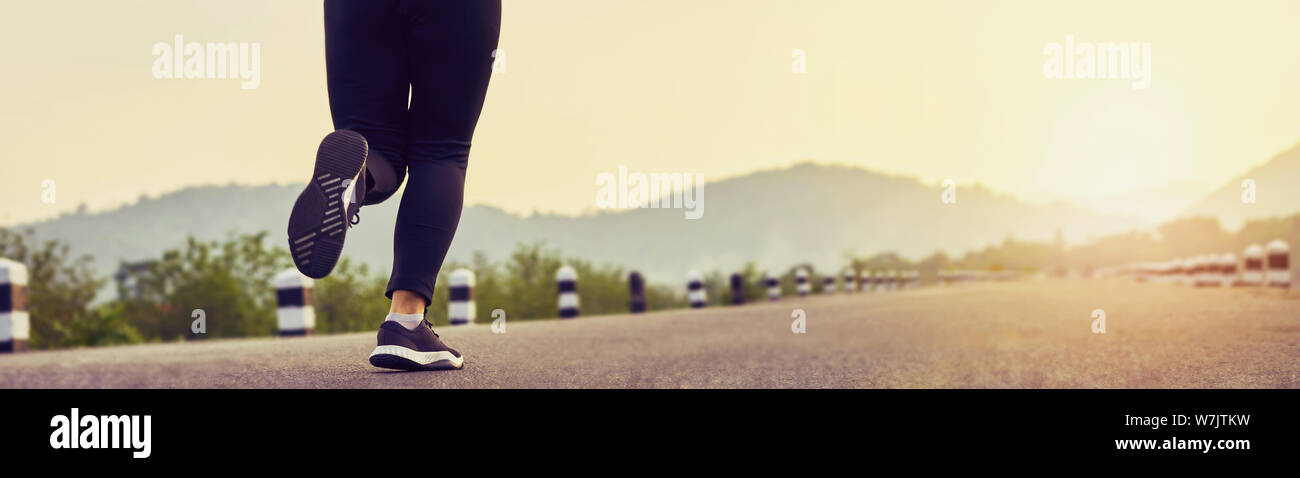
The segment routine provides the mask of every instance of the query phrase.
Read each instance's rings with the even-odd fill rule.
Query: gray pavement
[[[493,334],[488,325],[438,328],[445,341],[467,355],[464,370],[438,372],[389,372],[371,367],[366,359],[374,343],[374,333],[306,337],[225,340],[38,352],[0,356],[0,388],[972,388],[1300,388],[1300,291],[1191,288],[1117,280],[991,283],[872,294],[796,297],[744,306],[559,320],[508,322],[506,334]],[[1099,336],[1089,331],[1094,308],[1107,311],[1107,333]],[[807,313],[807,334],[791,333],[791,312],[798,307]]]

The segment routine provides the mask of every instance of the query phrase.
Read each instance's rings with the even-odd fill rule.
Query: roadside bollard
[[[1229,253],[1219,256],[1219,263],[1220,285],[1223,287],[1232,287],[1237,285],[1240,281],[1238,274],[1238,262],[1235,254]]]
[[[842,283],[844,292],[851,293],[856,291],[856,286],[857,278],[854,271],[850,268],[844,272]]]
[[[1194,285],[1197,287],[1218,286],[1218,281],[1216,276],[1217,268],[1217,258],[1209,255],[1200,255],[1195,258],[1194,269]]]
[[[1189,271],[1189,265],[1186,258],[1174,258],[1173,281],[1178,284],[1185,285],[1188,283]]]
[[[1258,244],[1251,244],[1243,251],[1243,268],[1241,285],[1246,286],[1260,286],[1264,284],[1265,275],[1264,270],[1265,256],[1263,247]]]
[[[473,295],[473,290],[476,280],[474,272],[467,269],[457,269],[450,274],[449,285],[448,319],[451,325],[472,325],[476,320],[476,305]]]
[[[558,269],[556,275],[558,298],[559,318],[574,318],[579,316],[579,297],[577,289],[577,276],[576,272],[572,267],[565,265]]]
[[[289,268],[276,275],[273,280],[273,285],[276,289],[277,305],[277,319],[279,336],[286,337],[311,335],[314,331],[315,320],[313,294],[314,281],[300,273],[296,268]]]
[[[691,270],[688,274],[687,279],[688,299],[692,308],[704,308],[707,304],[707,296],[703,286],[701,274],[697,271]]]
[[[642,313],[646,311],[645,283],[643,277],[638,272],[632,271],[629,276],[630,310],[631,313]]]
[[[779,279],[771,274],[765,273],[764,276],[764,283],[767,290],[768,300],[771,301],[776,301],[780,299],[780,288]]]
[[[835,279],[834,275],[828,275],[823,276],[823,294],[831,294],[835,292]]]
[[[796,271],[795,280],[796,278],[796,291],[799,296],[807,296],[811,290],[811,285],[809,282],[809,275],[806,269],[801,268]]]
[[[1291,285],[1291,280],[1289,254],[1289,245],[1280,239],[1269,242],[1266,248],[1268,269],[1267,274],[1267,281],[1269,286],[1278,288],[1289,289]]]
[[[743,305],[745,302],[744,279],[742,275],[738,273],[735,273],[730,276],[731,301],[733,305]]]
[[[873,290],[871,279],[872,274],[870,270],[865,269],[860,272],[858,279],[858,289],[863,292],[872,292]]]
[[[1154,282],[1163,283],[1168,282],[1168,276],[1170,272],[1171,262],[1166,261],[1157,263],[1155,267],[1153,278]]]
[[[28,269],[24,264],[5,258],[0,258],[0,353],[12,353],[23,352],[29,350],[30,326],[30,318],[27,307],[28,285]]]
[[[1184,273],[1187,285],[1197,286],[1200,280],[1201,269],[1200,268],[1200,256],[1193,256],[1184,260]]]
[[[1223,281],[1222,276],[1223,273],[1220,254],[1209,254],[1204,257],[1204,274],[1203,278],[1204,286],[1211,287],[1220,287]]]

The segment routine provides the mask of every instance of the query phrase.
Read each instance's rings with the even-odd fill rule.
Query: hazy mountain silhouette
[[[1286,151],[1278,154],[1265,163],[1228,182],[1184,211],[1180,216],[1208,216],[1218,218],[1223,226],[1230,229],[1236,229],[1248,219],[1255,219],[1290,215],[1300,211],[1300,143]],[[1253,179],[1256,185],[1256,202],[1252,204],[1243,203],[1242,198],[1243,189],[1242,184],[1244,179]]]
[[[687,221],[681,209],[631,209],[574,216],[539,214],[519,216],[485,205],[466,207],[449,258],[467,262],[476,250],[499,262],[520,242],[543,241],[570,256],[641,270],[651,282],[674,283],[682,280],[688,268],[732,270],[754,260],[760,267],[783,271],[795,263],[810,262],[822,268],[841,268],[848,252],[864,255],[891,250],[915,260],[941,249],[954,256],[968,250],[1002,242],[1006,238],[1048,240],[1060,230],[1071,241],[1138,227],[1138,220],[1097,215],[1065,204],[1043,206],[1029,205],[979,186],[957,186],[957,204],[942,204],[940,186],[852,167],[805,163],[782,169],[762,171],[708,184],[703,191],[704,217]],[[163,250],[182,246],[189,235],[206,240],[225,238],[229,232],[269,231],[274,244],[284,244],[287,213],[301,187],[297,185],[239,186],[196,186],[103,213],[66,215],[33,225],[40,238],[56,238],[71,245],[74,253],[94,255],[96,272],[108,276],[121,260],[137,260],[158,257]],[[350,232],[344,254],[387,272],[392,254],[391,236],[398,200],[361,209],[361,223]]]

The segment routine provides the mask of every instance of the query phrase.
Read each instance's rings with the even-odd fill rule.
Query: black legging
[[[376,183],[365,199],[365,205],[381,202],[394,193],[409,170],[409,178],[398,212],[394,234],[394,262],[386,294],[390,299],[395,290],[407,290],[421,295],[431,304],[435,281],[456,230],[462,209],[464,181],[471,141],[488,86],[500,29],[500,0],[324,0],[327,76],[330,106],[335,129],[349,129],[364,135],[370,146],[369,177]]]

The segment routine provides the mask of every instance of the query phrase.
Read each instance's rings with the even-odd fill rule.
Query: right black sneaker
[[[366,195],[366,161],[369,152],[368,143],[361,134],[348,130],[338,130],[326,136],[319,146],[312,178],[295,202],[288,223],[289,251],[298,270],[308,277],[319,279],[328,275],[335,266],[341,254],[347,230],[352,224],[356,224],[357,213]]]
[[[410,330],[396,321],[384,321],[379,330],[377,338],[378,345],[372,352],[369,358],[370,363],[377,367],[412,371],[421,370],[435,370],[458,369],[463,366],[463,355],[442,343],[439,336],[434,332],[430,323],[422,319],[421,324]]]

